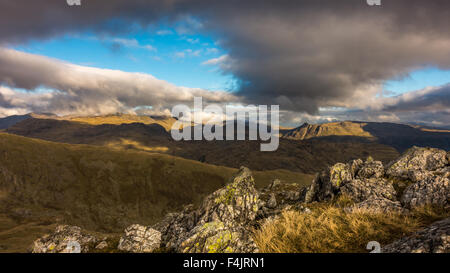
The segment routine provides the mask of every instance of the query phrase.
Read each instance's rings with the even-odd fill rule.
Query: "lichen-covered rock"
[[[55,228],[55,232],[51,234],[43,236],[35,241],[32,247],[32,253],[85,253],[94,248],[99,240],[99,239],[92,235],[86,233],[82,231],[80,227],[74,226],[65,225],[61,225]]]
[[[332,198],[339,193],[339,188],[341,187],[353,179],[356,171],[360,168],[360,161],[353,161],[348,164],[338,163],[328,168],[328,169],[317,174],[316,175],[309,189],[306,193],[305,202],[322,201],[328,200]]]
[[[357,172],[356,178],[380,178],[384,176],[384,168],[382,162],[380,161],[367,160],[363,165],[361,165]]]
[[[380,178],[371,178],[369,179],[355,179],[347,183],[340,188],[340,193],[348,197],[356,202],[361,202],[371,197],[384,198],[390,200],[395,200],[396,192],[391,182],[387,181],[386,179]]]
[[[240,171],[233,177],[231,183],[208,196],[204,201],[199,211],[201,224],[214,221],[219,221],[227,225],[233,226],[237,224],[244,224],[255,219],[258,208],[259,197],[259,193],[255,188],[255,183],[251,171],[247,168],[241,167]]]
[[[257,213],[257,219],[260,220],[265,218],[274,216],[281,213],[285,209],[293,205],[299,204],[304,200],[307,188],[296,183],[284,183],[275,178],[273,183],[266,187],[260,190],[260,196],[259,209]],[[275,185],[274,184],[275,181],[277,181]]]
[[[229,184],[206,197],[201,205],[198,209],[194,209],[193,206],[186,207],[183,212],[169,215],[160,223],[153,227],[162,233],[162,242],[165,247],[181,252],[185,249],[181,248],[181,244],[190,238],[195,237],[197,232],[202,231],[201,227],[208,223],[215,222],[223,224],[225,228],[235,228],[247,226],[249,222],[255,221],[260,206],[259,193],[254,186],[254,180],[249,169],[242,166],[240,170],[232,179]]]
[[[379,213],[394,212],[399,213],[403,213],[407,211],[401,205],[400,201],[394,201],[380,197],[372,196],[367,199],[352,206],[345,211],[352,212],[362,210],[366,212]]]
[[[185,253],[252,253],[258,251],[257,247],[253,240],[249,231],[242,226],[230,227],[221,222],[213,221],[194,228],[191,233],[192,235],[188,239],[181,243],[180,250]]]
[[[355,159],[357,160],[353,160],[348,163],[349,164],[353,179],[356,175],[363,165],[364,163],[362,159]]]
[[[352,180],[353,178],[353,174],[349,164],[338,163],[334,165],[329,169],[329,181],[331,186],[331,190],[336,190],[338,189],[347,182]]]
[[[161,233],[158,231],[149,227],[147,227],[135,224],[125,229],[125,234],[121,238],[119,242],[118,249],[122,251],[137,253],[150,253],[159,248],[161,244]]]
[[[404,206],[408,208],[412,208],[427,205],[431,205],[448,206],[450,203],[450,181],[448,177],[430,174],[424,177],[419,181],[407,187],[403,193],[401,201]]]
[[[383,247],[381,251],[385,253],[450,253],[450,218],[448,218],[443,220],[436,222],[430,226],[401,239]]]
[[[339,194],[346,194],[356,202],[360,202],[372,196],[380,197],[394,200],[396,193],[391,183],[382,178],[384,175],[384,168],[382,162],[369,159],[364,162],[359,159],[350,162],[346,164],[340,163],[335,164],[327,170],[317,174],[306,194],[305,202],[322,201],[328,200]]]
[[[153,226],[153,228],[161,232],[162,236],[161,244],[169,249],[175,249],[185,240],[188,235],[189,231],[195,227],[197,223],[197,212],[192,204],[184,207],[183,211],[176,213],[170,213],[166,215],[162,221]]]
[[[405,152],[400,158],[390,163],[387,169],[386,174],[392,177],[411,180],[415,182],[419,181],[428,174],[422,174],[422,172],[434,171],[444,167],[448,164],[447,156],[447,152],[443,150],[432,148],[426,148],[412,147]]]
[[[349,181],[350,168],[344,164],[338,163],[328,169],[317,174],[313,180],[311,185],[308,190],[305,197],[305,202],[309,203],[315,201],[323,201],[328,200],[334,197],[338,193],[339,187],[345,184],[345,182]]]

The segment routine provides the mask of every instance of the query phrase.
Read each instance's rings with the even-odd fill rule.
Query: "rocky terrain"
[[[368,213],[378,214],[388,213],[398,215],[410,215],[417,208],[427,206],[438,207],[445,211],[443,219],[382,247],[384,252],[450,252],[450,218],[448,218],[450,194],[450,153],[439,149],[413,147],[405,152],[402,156],[385,166],[369,157],[365,160],[357,159],[347,163],[338,163],[317,174],[310,187],[304,187],[275,180],[268,186],[260,191],[255,189],[255,184],[251,171],[243,166],[226,186],[207,196],[199,206],[187,205],[182,212],[168,214],[161,222],[151,226],[133,225],[127,228],[118,240],[82,231],[79,227],[59,226],[54,233],[36,240],[32,247],[32,252],[39,253],[73,251],[73,241],[78,242],[78,250],[82,252],[172,252],[197,253],[212,252],[259,252],[258,246],[253,239],[253,231],[270,221],[275,221],[281,212],[293,210],[306,214],[310,214],[315,205],[332,202],[337,199],[348,200],[347,205],[334,203],[349,214],[364,210]]]

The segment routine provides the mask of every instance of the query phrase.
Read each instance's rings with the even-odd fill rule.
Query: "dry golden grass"
[[[254,238],[261,252],[290,253],[349,253],[367,252],[366,247],[368,242],[377,240],[382,246],[417,230],[423,226],[444,217],[448,212],[436,210],[432,208],[424,208],[416,211],[409,215],[403,215],[391,213],[376,214],[361,210],[351,213],[347,213],[342,209],[327,205],[322,205],[312,209],[312,213],[308,214],[296,211],[286,211],[278,219],[267,222],[260,229],[255,231]]]
[[[131,140],[123,138],[119,138],[121,139],[117,141],[111,141],[105,144],[104,146],[115,149],[123,150],[124,149],[134,149],[136,150],[149,152],[164,153],[168,152],[169,148],[164,146],[155,146],[151,147],[143,145],[141,142]]]
[[[153,118],[149,116],[145,116],[126,114],[115,114],[117,115],[94,116],[82,117],[78,117],[64,118],[70,121],[73,121],[92,125],[111,124],[117,125],[124,124],[136,123],[151,124],[158,124],[164,127],[168,132],[176,120],[173,118],[169,117]]]

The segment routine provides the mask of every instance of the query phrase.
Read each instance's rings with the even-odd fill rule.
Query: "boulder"
[[[212,239],[207,239],[210,235],[215,238],[222,235],[212,232],[211,227],[218,226],[224,226],[220,230],[225,233],[232,232],[232,238],[236,238],[236,232],[243,233],[251,222],[255,220],[260,206],[259,194],[254,185],[254,180],[249,169],[242,166],[240,170],[232,179],[229,184],[206,197],[200,207],[196,209],[192,206],[185,207],[183,212],[169,215],[154,227],[162,233],[162,239],[163,245],[167,248],[173,249],[179,252],[186,252],[186,248],[189,248],[188,252],[202,251],[208,248]],[[239,251],[241,248],[233,244],[232,251]],[[230,249],[220,247],[216,249],[218,252]],[[194,247],[188,242],[195,242]],[[246,245],[245,240],[239,243]],[[202,242],[208,243],[208,245],[202,245]],[[241,239],[245,237],[240,236]]]
[[[447,155],[446,151],[434,148],[426,148],[412,147],[405,152],[400,158],[390,163],[387,168],[386,174],[391,177],[410,180],[414,182],[420,181],[422,179],[426,176],[428,176],[428,172],[435,171],[448,165]]]
[[[231,183],[215,192],[207,197],[206,198],[198,212],[200,217],[198,222],[205,223],[215,221],[223,222],[226,225],[233,226],[237,224],[246,224],[247,222],[255,220],[258,207],[259,193],[255,188],[255,184],[250,170],[245,167],[241,167],[240,171],[232,178]]]
[[[249,231],[242,226],[230,227],[219,221],[213,221],[200,226],[195,227],[190,237],[181,243],[180,250],[185,253],[253,253],[258,251],[256,245],[253,240]]]
[[[169,249],[177,249],[180,244],[185,240],[189,233],[197,224],[197,219],[196,215],[197,211],[195,210],[193,205],[187,205],[181,212],[177,213],[170,213],[161,221],[152,227],[161,232],[162,238],[161,244],[165,247]]]
[[[357,173],[356,177],[359,178],[380,178],[384,176],[385,172],[384,173],[384,168],[382,162],[380,161],[367,160],[364,164],[363,163],[357,171]]]
[[[259,205],[259,209],[257,213],[257,221],[265,218],[272,217],[279,214],[284,210],[292,206],[296,207],[296,205],[304,201],[305,195],[307,188],[300,185],[296,183],[284,183],[280,181],[273,187],[273,183],[265,188],[261,189],[259,197],[260,200]],[[277,178],[273,181],[279,181]]]
[[[139,253],[150,253],[159,248],[161,244],[161,233],[158,231],[149,227],[147,227],[135,224],[125,229],[125,234],[121,238],[118,245],[118,249],[122,251],[128,252]]]
[[[383,247],[382,248],[381,252],[386,253],[450,253],[450,218],[445,219],[434,223],[432,225],[417,232],[409,236],[403,238]]]
[[[382,162],[369,159],[364,162],[359,159],[350,162],[346,164],[340,163],[335,164],[327,170],[317,174],[306,194],[305,202],[322,201],[328,200],[339,194],[346,194],[356,202],[361,202],[372,196],[394,200],[396,193],[391,183],[384,179],[384,168]]]
[[[408,208],[412,208],[426,205],[430,205],[447,206],[450,204],[450,181],[448,177],[430,174],[426,176],[421,180],[407,187],[403,193],[401,197],[401,201],[404,206]]]
[[[344,166],[346,165],[339,163],[328,169],[317,174],[313,180],[311,185],[306,193],[305,198],[305,202],[309,203],[315,201],[325,201],[330,199],[334,197],[338,192],[340,186],[347,182],[348,176],[350,169]]]
[[[88,250],[95,248],[96,245],[100,240],[92,235],[82,232],[81,228],[76,226],[62,225],[56,227],[55,232],[51,234],[43,236],[35,241],[32,247],[32,253],[85,253],[90,251]]]
[[[338,189],[347,182],[352,180],[354,175],[349,164],[337,163],[336,164],[332,166],[329,170],[329,181],[331,190],[333,191]]]
[[[361,202],[371,197],[384,198],[390,200],[395,200],[396,192],[391,182],[387,181],[386,179],[380,178],[370,178],[368,179],[355,179],[347,183],[340,188],[340,193],[348,197],[356,202]]]
[[[439,149],[431,148],[425,148],[413,147],[405,152],[400,158],[390,163],[387,169],[386,173],[389,177],[411,181],[413,184],[409,185],[403,192],[400,200],[405,207],[410,208],[427,205],[431,205],[448,206],[450,197],[450,187],[449,183],[450,169],[448,158],[448,152]]]

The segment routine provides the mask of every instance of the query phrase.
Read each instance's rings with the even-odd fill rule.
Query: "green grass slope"
[[[24,251],[35,239],[53,228],[55,223],[64,223],[77,225],[90,230],[108,233],[121,231],[127,226],[134,223],[149,225],[155,223],[163,217],[166,213],[179,210],[183,205],[191,203],[197,204],[208,194],[225,185],[236,169],[211,165],[168,155],[130,150],[113,150],[106,147],[57,143],[0,133],[0,251]],[[312,176],[281,170],[273,170],[266,172],[255,172],[256,184],[261,187],[267,185],[272,179],[277,178],[290,183],[309,184]]]

